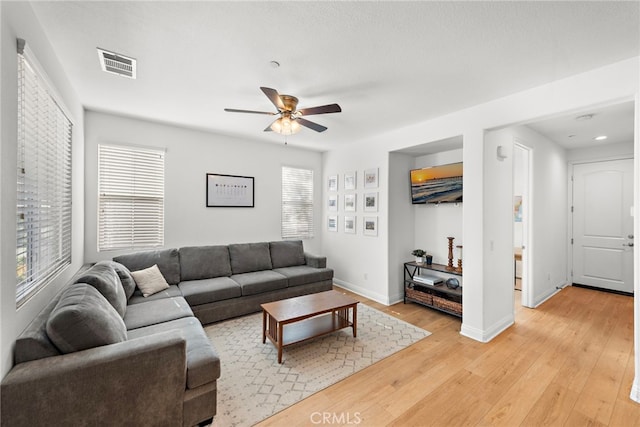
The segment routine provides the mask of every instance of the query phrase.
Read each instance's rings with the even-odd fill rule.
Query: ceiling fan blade
[[[260,88],[263,92],[276,107],[280,111],[285,109],[285,107],[278,93],[275,89],[264,87],[260,87]]]
[[[272,131],[271,127],[273,124],[274,123],[278,120],[280,119],[277,119],[275,120],[268,125],[264,130],[264,132],[268,132]]]
[[[335,113],[342,112],[341,107],[337,104],[329,104],[329,105],[307,108],[296,111],[303,115],[313,115],[318,114]]]
[[[229,108],[225,108],[224,111],[229,112],[244,113],[261,114],[270,115],[274,115],[278,113],[272,112],[267,112],[250,110],[234,109]]]
[[[318,132],[322,132],[328,129],[328,128],[319,124],[310,121],[303,118],[300,118],[296,119],[299,124],[308,128],[309,128]]]

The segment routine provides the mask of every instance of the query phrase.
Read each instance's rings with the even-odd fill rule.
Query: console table
[[[422,269],[440,272],[455,276],[461,276],[462,274],[454,270],[449,270],[446,265],[436,264],[430,264],[411,262],[404,262],[404,304],[408,301],[413,302],[451,314],[458,317],[462,317],[462,286],[452,290],[444,283],[433,285],[419,282],[413,280],[414,275],[419,274]]]

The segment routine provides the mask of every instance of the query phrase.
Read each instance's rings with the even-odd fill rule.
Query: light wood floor
[[[263,427],[272,426],[354,425],[367,426],[423,426],[492,425],[515,426],[627,426],[640,425],[640,405],[630,400],[629,395],[634,375],[633,342],[633,298],[625,296],[572,287],[567,287],[535,310],[523,308],[516,302],[516,324],[489,343],[483,344],[459,335],[460,319],[414,304],[398,304],[388,307],[357,296],[361,302],[430,331],[431,336],[290,407],[259,424]],[[518,301],[521,292],[515,292]]]

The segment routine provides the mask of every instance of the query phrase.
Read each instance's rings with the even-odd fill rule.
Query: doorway
[[[513,151],[513,204],[514,208],[513,223],[513,253],[514,265],[514,292],[521,293],[521,306],[532,307],[530,292],[530,271],[529,267],[531,211],[531,196],[531,149],[515,137]]]
[[[634,167],[632,158],[574,164],[572,174],[572,207],[571,211],[572,233],[572,281],[574,285],[580,285],[633,295],[633,252],[634,248],[633,215],[633,185]]]

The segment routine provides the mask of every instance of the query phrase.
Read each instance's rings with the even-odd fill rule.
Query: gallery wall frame
[[[254,207],[254,191],[255,181],[254,177],[208,173],[206,175],[206,207]]]
[[[346,172],[344,175],[344,189],[347,190],[355,190],[357,186],[357,176],[355,171],[353,172]]]
[[[337,232],[338,230],[338,216],[336,215],[331,215],[327,217],[327,230],[330,232]]]
[[[364,170],[364,188],[378,188],[378,174],[379,176],[378,168],[370,168],[372,169],[368,169]]]
[[[329,195],[328,197],[328,201],[327,210],[331,212],[337,212],[338,210],[338,195]]]
[[[366,212],[377,212],[378,210],[378,192],[372,192],[368,193],[364,193],[363,198],[363,210]]]
[[[377,236],[378,234],[378,218],[377,216],[375,217],[364,217],[363,220],[363,234],[369,236]]]
[[[329,191],[333,192],[338,191],[338,181],[339,177],[336,173],[336,175],[332,175],[328,177],[328,191]]]
[[[346,233],[355,234],[356,232],[356,216],[345,216],[344,219],[344,232]]]
[[[344,197],[344,210],[350,212],[355,212],[356,210],[356,205],[357,195],[355,194],[345,194]]]

